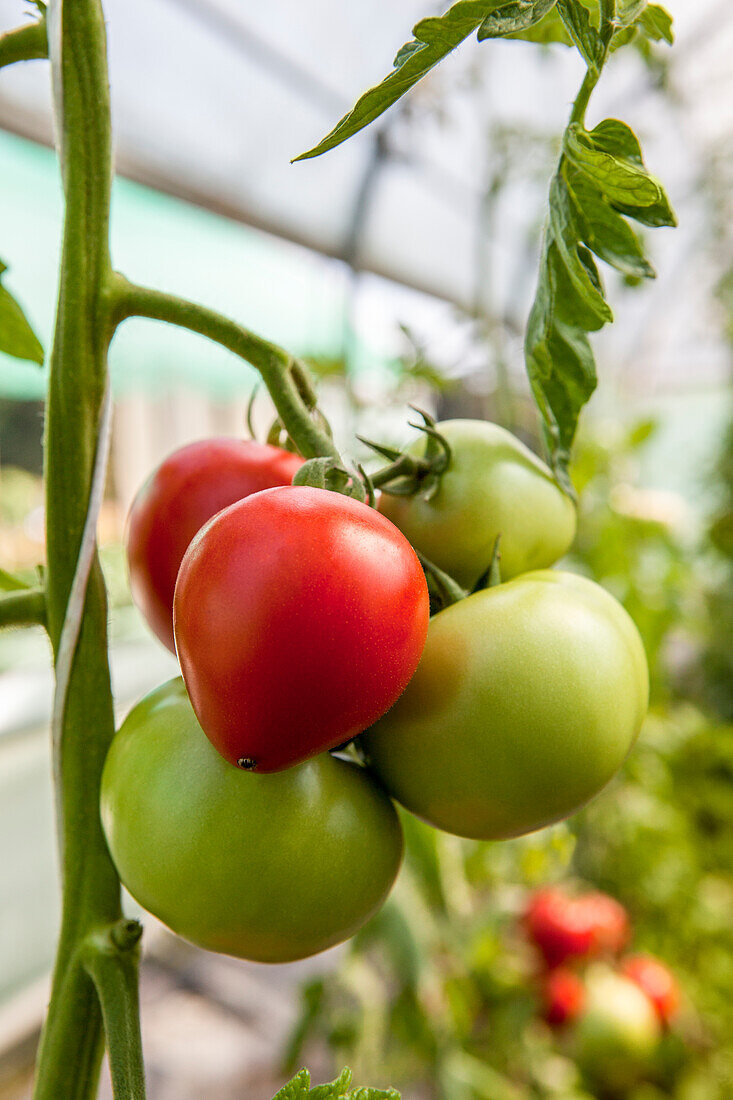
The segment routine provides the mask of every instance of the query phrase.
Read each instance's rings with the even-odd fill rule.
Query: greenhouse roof
[[[479,212],[494,161],[497,129],[520,128],[532,139],[559,135],[583,70],[574,52],[516,42],[465,43],[377,124],[324,157],[292,165],[289,160],[318,140],[366,87],[383,77],[416,18],[445,7],[420,0],[395,0],[391,3],[274,0],[264,5],[243,5],[240,0],[105,0],[118,171],[124,176],[228,218],[220,221],[121,182],[116,190],[113,227],[114,260],[129,274],[212,301],[291,347],[325,353],[338,341],[344,272],[283,250],[262,235],[235,229],[234,220],[465,306],[474,302]],[[670,0],[678,34],[671,75],[676,95],[662,98],[632,50],[612,63],[593,103],[594,112],[626,117],[642,136],[649,165],[664,179],[682,221],[680,230],[655,234],[651,250],[662,277],[627,305],[627,324],[604,337],[630,370],[642,346],[647,369],[670,384],[689,376],[691,362],[699,379],[718,381],[728,366],[719,342],[711,338],[710,275],[689,261],[700,231],[700,186],[711,154],[728,141],[733,93],[733,7],[725,0]],[[6,140],[0,146],[0,254],[12,267],[10,285],[26,293],[30,313],[39,313],[34,287],[52,287],[60,207],[58,181],[50,162],[41,169],[43,153]],[[50,142],[52,131],[48,68],[37,61],[0,73],[0,126],[40,142]],[[517,241],[541,208],[546,175],[531,188],[517,185],[493,232],[491,247],[499,299],[510,297],[516,284]],[[20,0],[6,0],[0,12],[0,32],[20,23],[27,6]],[[693,156],[681,157],[674,138],[682,127]],[[166,337],[164,360],[175,366],[176,341]],[[37,245],[31,271],[22,254],[29,238]],[[139,371],[145,371],[148,333],[139,345]],[[130,343],[125,377],[134,378],[136,368]],[[39,315],[36,320],[47,333],[52,319]],[[134,341],[137,325],[118,340]],[[35,171],[36,191],[25,188]]]

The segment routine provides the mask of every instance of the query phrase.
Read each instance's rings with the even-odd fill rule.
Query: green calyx
[[[389,460],[389,465],[371,475],[371,486],[395,496],[412,496],[419,495],[429,501],[438,491],[442,475],[449,467],[452,455],[450,445],[437,428],[435,419],[428,413],[414,406],[409,406],[423,418],[423,423],[408,422],[410,426],[422,432],[427,437],[424,455],[418,456],[376,443],[360,436],[360,441],[381,456]]]
[[[311,459],[304,463],[295,474],[292,482],[293,486],[307,486],[334,491],[358,500],[364,504],[367,500],[367,490],[361,479],[355,474],[346,469],[339,461],[327,456]],[[369,495],[373,498],[373,490]]]

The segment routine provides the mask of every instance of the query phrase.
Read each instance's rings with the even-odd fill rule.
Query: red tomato
[[[174,652],[172,612],[175,583],[182,558],[191,540],[201,527],[219,511],[254,492],[280,485],[289,485],[303,458],[276,447],[230,437],[198,441],[175,451],[158,467],[138,493],[133,503],[128,520],[127,555],[133,599],[160,640]]]
[[[570,959],[618,951],[628,939],[629,929],[628,916],[621,904],[604,894],[595,893],[575,898],[556,888],[546,888],[535,893],[530,901],[526,916],[528,934],[539,949],[548,967],[555,967]]]
[[[395,702],[415,672],[426,639],[429,612],[427,587],[422,569],[410,544],[391,522],[366,505],[337,493],[310,487],[284,487],[264,491],[230,506],[211,520],[193,540],[182,562],[175,591],[174,619],[177,650],[188,692],[199,722],[216,748],[231,762],[261,772],[279,771],[347,740],[373,723]]]
[[[593,932],[593,954],[618,953],[630,939],[630,925],[628,915],[624,907],[615,899],[602,893],[592,893],[576,900]]]
[[[634,982],[649,998],[661,1022],[667,1025],[678,1009],[680,1000],[679,988],[672,972],[660,961],[650,956],[641,954],[627,957],[622,963],[621,969],[624,975]]]
[[[576,1018],[583,1009],[585,1001],[585,990],[581,979],[573,971],[559,966],[544,976],[541,989],[544,1006],[544,1018],[553,1027],[560,1027]]]

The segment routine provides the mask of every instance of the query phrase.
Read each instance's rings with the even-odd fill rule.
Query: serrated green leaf
[[[554,473],[562,487],[572,495],[573,490],[568,471],[572,444],[576,431],[580,411],[596,387],[595,363],[587,338],[582,330],[558,319],[558,292],[562,289],[557,283],[557,267],[553,264],[551,246],[545,249],[536,296],[529,318],[525,340],[525,356],[527,372],[532,390],[543,419],[543,426]]]
[[[577,47],[589,67],[596,68],[602,55],[603,49],[603,43],[596,27],[592,24],[589,10],[578,0],[558,0],[557,10],[566,31]]]
[[[674,42],[673,21],[668,11],[660,5],[654,4],[648,4],[638,20],[639,25],[647,37],[655,41],[665,41],[671,46]]]
[[[613,208],[620,213],[640,223],[653,228],[664,227],[673,227],[677,225],[677,220],[665,193],[663,191],[660,200],[648,206],[637,206],[630,203],[616,202],[612,203]]]
[[[541,21],[555,6],[556,0],[514,0],[498,7],[485,18],[478,30],[477,37],[479,41],[523,32]]]
[[[643,207],[653,206],[663,200],[664,194],[661,184],[633,160],[607,152],[589,133],[576,124],[571,124],[565,132],[564,151],[570,162],[580,171],[589,177],[609,200],[634,206]]]
[[[647,5],[647,0],[616,0],[615,22],[618,26],[625,27],[629,27],[641,17]]]
[[[0,285],[0,351],[19,359],[31,361],[43,366],[44,358],[43,348],[30,325],[20,305],[4,286]],[[0,260],[0,278],[7,269],[6,265]]]
[[[401,1100],[401,1094],[393,1088],[383,1089],[367,1087],[361,1087],[354,1090],[348,1094],[348,1100]]]
[[[614,32],[609,47],[609,53],[613,53],[633,41],[639,34],[637,25],[631,25],[633,26],[620,28]]]
[[[655,271],[645,256],[641,242],[628,224],[604,199],[588,180],[575,170],[566,165],[564,171],[571,200],[575,206],[576,220],[582,240],[594,254],[623,274],[639,278],[655,278]]]
[[[486,22],[496,13],[498,28],[511,25],[508,9],[522,9],[522,27],[538,20],[554,6],[555,0],[518,0],[514,3],[501,4],[501,0],[458,0],[443,15],[420,20],[413,29],[414,39],[403,46],[396,55],[392,72],[382,81],[362,95],[355,105],[317,145],[294,159],[298,161],[317,156],[337,146],[358,132],[381,115],[472,33],[482,28],[481,38],[502,36],[510,32],[499,29],[493,31],[486,29],[492,25]]]
[[[335,147],[358,132],[389,108],[467,37],[478,28],[493,8],[497,6],[497,0],[478,2],[474,0],[458,0],[443,16],[422,19],[413,29],[414,40],[405,44],[397,53],[393,70],[385,79],[362,95],[354,106],[316,146],[294,159],[297,161],[317,156]]]
[[[629,126],[617,119],[605,119],[590,132],[590,136],[597,147],[613,156],[627,159],[638,166],[644,168],[642,153],[638,139]]]
[[[352,1079],[352,1071],[346,1066],[342,1071],[338,1078],[331,1082],[312,1088],[308,1094],[309,1100],[339,1100],[346,1096]]]
[[[528,41],[543,45],[557,43],[571,48],[574,43],[567,33],[556,9],[552,9],[541,21],[524,31],[507,36],[509,39]]]
[[[303,1068],[296,1074],[294,1078],[280,1089],[273,1100],[307,1100],[310,1088],[310,1075],[308,1070]]]
[[[565,180],[559,175],[553,179],[550,190],[550,231],[552,239],[550,263],[558,267],[557,280],[562,289],[558,289],[558,307],[569,311],[568,321],[579,323],[588,331],[595,331],[613,319],[613,314],[605,299],[597,270],[582,259],[578,252],[579,228],[575,219],[575,209],[570,198]],[[572,285],[568,287],[564,282],[566,275]]]

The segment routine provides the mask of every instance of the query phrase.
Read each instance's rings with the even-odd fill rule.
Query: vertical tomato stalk
[[[107,350],[112,331],[108,302],[111,269],[108,232],[111,183],[111,138],[104,20],[99,0],[54,1],[49,5],[48,20],[59,149],[66,204],[55,335],[50,356],[46,415],[45,474],[47,533],[46,609],[57,680],[52,734],[63,895],[62,917],[50,1006],[41,1041],[34,1100],[83,1100],[95,1096],[104,1042],[102,1016],[105,1020],[116,1096],[143,1098],[144,1089],[137,1006],[137,923],[122,920],[119,881],[106,849],[98,816],[100,774],[114,728],[107,648],[107,599],[94,541],[95,513],[103,485],[109,410]]]
[[[49,1008],[39,1053],[34,1100],[91,1100],[96,1094],[105,1033],[116,1100],[143,1100],[145,1093],[138,1012],[137,947],[142,927],[121,917],[120,882],[108,854],[99,819],[99,778],[115,730],[107,649],[107,600],[94,535],[104,482],[111,404],[106,353],[117,326],[128,316],[143,315],[187,327],[221,344],[259,369],[283,424],[302,455],[321,463],[314,475],[356,495],[364,490],[342,469],[333,441],[315,414],[315,398],[304,366],[287,353],[213,311],[148,288],[134,286],[112,269],[109,247],[109,216],[112,174],[111,133],[105,29],[101,0],[51,0],[48,7],[48,52],[52,65],[58,141],[66,203],[55,334],[50,359],[46,413],[45,474],[47,531],[46,592],[32,590],[5,601],[2,619],[7,623],[45,622],[53,646],[56,686],[52,724],[54,773],[63,893],[62,919]],[[23,29],[0,40],[0,65],[46,55],[46,29],[42,19],[37,27]]]

